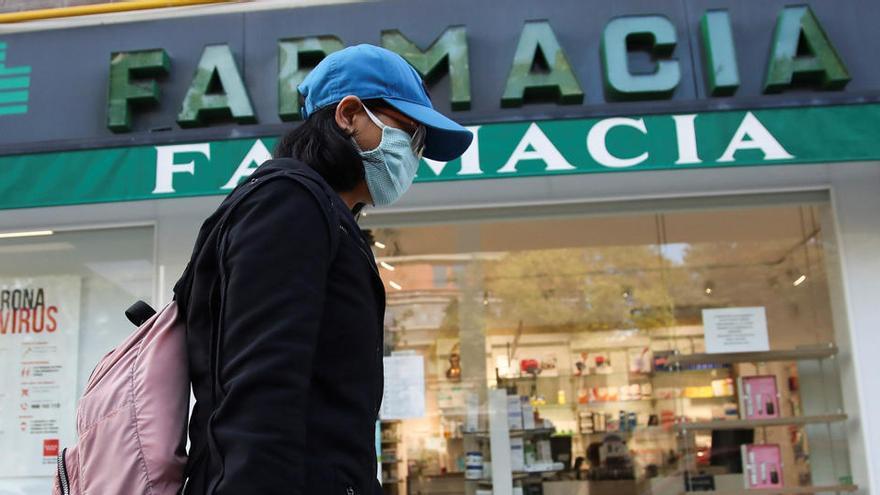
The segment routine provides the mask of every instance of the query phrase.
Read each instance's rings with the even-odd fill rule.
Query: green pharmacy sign
[[[0,41],[0,116],[14,114],[20,114],[27,113],[28,109],[28,90],[30,83],[30,76],[31,68],[28,66],[6,67],[7,44]]]
[[[537,20],[524,22],[499,102],[501,108],[515,108],[536,102],[577,105],[603,98],[607,101],[670,100],[681,83],[683,61],[673,54],[681,40],[677,39],[678,30],[669,18],[661,15],[632,15],[609,19],[601,35],[600,52],[603,95],[586,95],[573,64],[583,60],[566,52],[549,21]],[[175,71],[187,70],[180,67],[173,69],[169,53],[163,48],[114,52],[110,58],[107,127],[115,133],[132,132],[137,114],[157,105],[179,109],[175,121],[180,128],[207,127],[218,121],[248,124],[260,122],[245,80],[229,44],[205,45],[184,98],[179,102],[163,101],[161,80]],[[852,77],[811,8],[804,6],[788,6],[779,12],[769,53],[739,55],[768,60],[763,93],[780,93],[807,81],[825,90],[842,90]],[[430,86],[442,77],[449,77],[449,107],[455,112],[472,109],[471,72],[482,66],[469,64],[469,42],[466,26],[447,26],[429,46],[422,49],[397,29],[383,30],[380,35],[380,45],[399,54],[412,65]],[[317,62],[346,46],[340,37],[329,35],[277,39],[276,106],[279,120],[292,121],[300,119],[300,97],[297,88]],[[730,16],[727,10],[708,10],[701,16],[699,49],[703,54],[703,68],[710,96],[735,96],[741,82]],[[631,54],[647,46],[655,63],[652,71],[634,71],[630,64]]]
[[[458,159],[448,162],[422,161],[416,181],[422,183],[441,181],[635,171],[654,171],[880,160],[880,104],[865,104],[700,113],[503,123],[470,126],[475,138],[470,148]],[[70,151],[0,157],[0,209],[226,194],[270,156],[276,138],[266,138]]]

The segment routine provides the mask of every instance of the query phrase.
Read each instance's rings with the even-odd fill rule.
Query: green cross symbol
[[[6,58],[7,46],[6,42],[0,42],[0,116],[12,114],[22,114],[28,112],[28,90],[30,83],[31,66],[5,67]]]

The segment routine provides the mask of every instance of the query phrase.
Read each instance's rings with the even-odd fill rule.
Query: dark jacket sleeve
[[[305,495],[306,406],[314,353],[323,309],[330,253],[330,237],[326,216],[316,197],[302,185],[284,178],[267,183],[240,204],[231,218],[224,255],[227,276],[219,378],[221,389],[218,395],[220,401],[210,426],[222,465],[215,491],[217,495],[240,495],[245,493]]]

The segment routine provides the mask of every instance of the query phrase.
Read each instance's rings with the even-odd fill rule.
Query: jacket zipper
[[[358,249],[361,253],[366,259],[374,274],[381,280],[381,276],[372,258],[363,247],[363,242],[361,238],[357,240]],[[339,228],[347,235],[351,235],[347,229],[340,223]]]
[[[382,282],[381,276],[372,257],[367,253],[363,247],[364,243],[362,238],[358,238],[356,242],[358,249],[364,257],[365,257],[373,272],[378,278],[381,284]],[[382,389],[378,393],[378,399],[374,408],[374,415],[377,419],[381,408],[381,404],[383,393]],[[383,366],[383,358],[381,344],[376,350],[376,354],[378,366]],[[339,223],[339,227],[346,235],[350,235],[348,229],[343,225]],[[384,333],[383,322],[379,321],[379,332]]]
[[[66,469],[65,462],[65,458],[66,448],[61,451],[61,452],[57,457],[57,471],[59,479],[59,483],[61,488],[62,495],[70,495],[69,481]]]

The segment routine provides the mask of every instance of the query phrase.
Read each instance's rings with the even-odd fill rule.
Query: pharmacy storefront
[[[284,10],[202,8],[191,15],[0,34],[0,370],[0,494],[46,493],[58,450],[74,441],[76,401],[95,362],[133,329],[122,313],[137,298],[163,305],[187,260],[199,226],[228,192],[271,155],[278,136],[299,120],[298,83],[325,54],[356,43],[377,43],[401,54],[424,76],[436,107],[471,128],[475,141],[462,157],[450,162],[423,161],[411,192],[394,207],[369,209],[363,217],[388,293],[385,339],[386,391],[376,442],[384,493],[423,495],[766,493],[878,493],[880,466],[880,358],[880,313],[880,84],[879,8],[867,0],[789,2],[643,1],[449,2],[383,2],[328,4]]]

